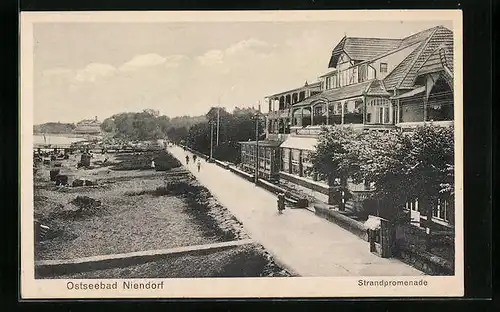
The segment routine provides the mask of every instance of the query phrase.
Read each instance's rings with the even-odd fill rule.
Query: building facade
[[[453,32],[442,26],[437,26],[401,39],[364,38],[344,37],[333,49],[328,65],[328,72],[320,76],[318,82],[287,91],[268,96],[269,110],[266,123],[266,141],[276,141],[275,147],[279,152],[279,157],[273,156],[278,163],[267,167],[271,176],[279,175],[280,179],[293,183],[313,192],[320,199],[332,204],[335,196],[335,186],[328,182],[319,180],[312,170],[310,155],[315,149],[318,136],[324,126],[345,126],[360,131],[389,131],[398,129],[407,130],[429,122],[445,126],[453,124]],[[356,185],[347,180],[350,195],[347,205],[354,210],[364,209],[363,204],[372,187],[368,184]],[[436,219],[444,225],[453,223],[449,200],[443,199],[436,206]],[[407,203],[408,209],[418,213],[418,201]],[[248,158],[249,148],[242,149],[242,155]]]
[[[73,131],[78,134],[99,134],[101,131],[101,122],[99,121],[98,120],[96,115],[95,119],[82,120],[76,124],[76,128]]]

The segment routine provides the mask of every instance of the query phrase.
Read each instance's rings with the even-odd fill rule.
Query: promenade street
[[[187,154],[192,160],[192,154],[177,146],[167,148],[171,153],[182,162],[199,181],[241,222],[251,238],[263,245],[280,263],[301,276],[411,276],[424,275],[420,271],[396,259],[385,259],[377,256],[369,251],[369,244],[353,234],[305,209],[286,209],[282,215],[278,214],[276,203],[277,197],[272,193],[265,190],[214,164],[202,161],[199,173],[195,164],[191,162],[186,166],[184,161]]]

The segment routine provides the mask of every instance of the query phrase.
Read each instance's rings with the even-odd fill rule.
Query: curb
[[[224,250],[248,244],[255,243],[250,239],[231,241],[227,242],[181,247],[159,250],[150,250],[127,253],[94,256],[74,259],[56,260],[43,260],[35,262],[35,271],[37,276],[46,276],[61,275],[98,270],[135,265],[161,260],[173,256],[181,256],[187,254],[202,254],[210,252]]]

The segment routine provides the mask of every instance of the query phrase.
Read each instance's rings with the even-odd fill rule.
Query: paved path
[[[263,245],[279,262],[302,276],[404,276],[414,276],[424,274],[396,259],[387,259],[381,258],[369,252],[369,244],[351,233],[332,223],[315,215],[311,212],[304,209],[286,209],[282,215],[278,215],[276,205],[276,196],[265,190],[214,164],[208,163],[202,160],[199,174],[192,160],[192,154],[175,145],[167,149],[185,165],[185,156],[187,152],[191,159],[187,167],[221,204],[228,208],[237,219],[242,222],[247,233],[256,241]]]

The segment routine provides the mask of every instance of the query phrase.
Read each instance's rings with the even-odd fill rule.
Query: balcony
[[[288,138],[289,134],[279,133],[270,133],[267,135],[267,139],[269,140],[278,141],[284,141]]]
[[[315,125],[313,126],[305,126],[307,127],[294,126],[290,127],[290,134],[294,136],[312,136],[316,137],[320,135],[321,132],[324,127],[330,128],[335,126],[331,125]],[[349,127],[355,130],[361,131],[366,130],[389,130],[394,128],[395,126],[391,124],[344,124],[342,125],[334,125],[336,126]]]
[[[284,109],[280,110],[274,111],[269,111],[267,115],[268,119],[288,118],[291,116],[291,109]]]

